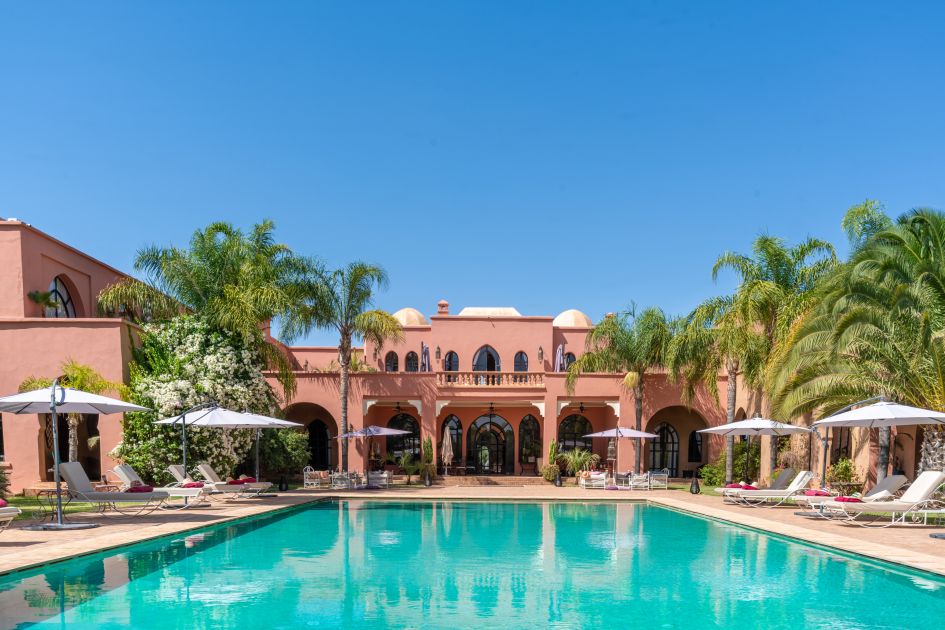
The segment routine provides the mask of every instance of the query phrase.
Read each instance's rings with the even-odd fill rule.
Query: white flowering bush
[[[135,351],[135,361],[131,364],[130,395],[132,401],[156,411],[126,414],[123,424],[123,442],[111,453],[114,457],[132,466],[146,479],[159,483],[170,481],[167,465],[182,462],[180,426],[154,425],[157,419],[176,415],[198,404],[214,402],[225,408],[271,414],[276,407],[276,397],[262,375],[264,361],[260,354],[235,336],[215,330],[197,316],[182,316],[166,322],[146,325],[143,330],[141,347]],[[232,474],[237,464],[245,459],[253,443],[253,432],[249,430],[231,430],[187,427],[188,467],[207,460],[221,475]]]

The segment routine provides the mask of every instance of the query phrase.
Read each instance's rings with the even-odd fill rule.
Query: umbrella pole
[[[186,416],[184,413],[181,418],[182,434],[182,459],[184,471],[185,479],[189,474],[187,467],[187,452],[186,429]]]
[[[57,405],[55,399],[56,391],[59,386],[59,378],[54,380],[51,390],[50,409],[52,419],[53,441],[54,476],[56,492],[56,511],[57,525],[63,526],[63,515],[61,491],[60,463],[59,446]]]
[[[260,439],[261,429],[257,428],[256,431],[255,458],[255,477],[258,481],[260,472]]]

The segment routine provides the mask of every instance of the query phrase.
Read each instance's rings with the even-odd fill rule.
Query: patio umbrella
[[[341,434],[337,436],[340,439],[360,438],[367,437],[369,440],[375,436],[385,436],[409,434],[409,431],[394,429],[374,425],[370,425],[362,429]],[[369,442],[368,451],[370,449],[373,443]]]
[[[618,426],[616,428],[585,435],[584,437],[617,438],[615,444],[614,477],[616,483],[616,475],[617,461],[616,456],[619,455],[619,438],[646,439],[650,439],[658,437],[656,434],[640,431],[634,429],[622,428]],[[636,448],[640,447],[639,441]]]
[[[810,433],[810,429],[806,427],[782,423],[772,420],[759,417],[753,418],[709,428],[700,430],[697,432],[727,436],[732,435],[746,436],[749,440],[749,453],[751,444],[750,437],[754,435],[761,436],[781,436],[804,433]],[[750,459],[746,454],[745,474],[747,480]]]
[[[70,529],[83,529],[98,526],[91,523],[64,523],[62,508],[58,426],[58,413],[95,414],[109,414],[133,411],[148,411],[148,408],[123,401],[74,389],[61,387],[57,378],[50,387],[17,394],[0,398],[0,412],[19,414],[37,414],[50,413],[52,417],[54,474],[56,489],[56,522],[37,526],[37,528],[61,530]]]
[[[176,416],[156,421],[155,424],[164,425],[181,424],[183,463],[186,471],[187,465],[186,426],[196,427],[232,429],[256,429],[255,460],[255,477],[259,479],[259,443],[261,429],[272,428],[300,428],[302,424],[257,414],[233,411],[214,404],[200,406]]]
[[[554,372],[564,372],[564,349],[563,344],[559,344],[556,349],[555,356]]]
[[[452,438],[449,429],[444,429],[443,444],[441,452],[441,456],[444,466],[444,471],[448,471],[448,467],[452,464],[454,455],[452,443]]]
[[[421,355],[420,372],[431,372],[431,364],[430,359],[429,346],[423,342],[421,342]]]
[[[890,427],[924,425],[945,425],[945,413],[905,405],[883,400],[853,409],[849,408],[870,401],[864,401],[857,403],[828,417],[812,423],[812,428],[820,437],[819,428],[827,429],[837,427],[885,428]],[[826,474],[827,451],[826,447],[827,437],[826,429],[821,439],[823,446],[822,475],[822,483]]]

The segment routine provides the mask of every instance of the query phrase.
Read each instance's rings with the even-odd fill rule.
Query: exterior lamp
[[[439,345],[438,345],[435,350],[435,358],[438,360],[442,359],[441,358],[441,350]]]

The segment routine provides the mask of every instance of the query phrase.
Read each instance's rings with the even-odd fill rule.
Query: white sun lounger
[[[775,507],[795,497],[805,490],[813,477],[812,471],[801,471],[784,490],[744,490],[733,496],[734,500],[741,505],[753,507]]]
[[[607,484],[607,476],[605,472],[587,472],[589,473],[583,474],[579,477],[579,486],[585,488],[606,488]]]
[[[171,497],[188,499],[184,506],[192,506],[207,498],[204,488],[187,488],[174,485],[159,488],[161,492],[165,492]],[[121,464],[112,469],[122,481],[122,491],[136,484],[145,485],[143,481],[130,465],[125,464]],[[194,503],[188,501],[193,499]]]
[[[67,494],[73,499],[94,504],[103,512],[112,510],[125,514],[139,514],[148,513],[161,506],[169,497],[168,493],[162,491],[144,492],[105,492],[95,491],[87,475],[79,462],[68,462],[60,464],[60,472],[68,487]]]
[[[10,506],[0,507],[0,532],[7,528],[20,513],[18,508]]]
[[[214,484],[211,482],[204,482],[204,494],[211,498],[215,495],[219,495],[223,494],[235,496],[246,493],[250,490],[243,485],[220,484]],[[183,465],[171,465],[167,467],[168,472],[176,479],[176,487],[195,480],[187,474]]]
[[[860,498],[865,502],[890,499],[907,482],[907,478],[903,475],[889,475],[875,485],[866,493]],[[825,502],[834,500],[838,495],[832,495],[810,496],[804,494],[800,494],[793,499],[800,504],[806,505],[810,507],[819,507]]]
[[[859,521],[856,519],[865,515],[889,514],[890,520],[880,525],[884,527],[896,524],[904,524],[908,521],[926,523],[928,515],[941,513],[945,505],[944,501],[931,498],[945,481],[945,472],[937,471],[926,471],[919,475],[899,499],[880,500],[859,503],[855,502],[826,501],[822,505],[825,513],[835,516],[842,522],[850,522],[865,526],[875,523]]]
[[[775,479],[769,486],[762,489],[769,490],[784,490],[796,476],[796,471],[792,468],[785,468]],[[734,488],[718,487],[713,490],[717,493],[721,494],[725,497],[738,495],[742,490],[742,488]]]
[[[272,487],[272,483],[268,482],[256,482],[244,484],[231,484],[221,479],[209,463],[204,462],[197,465],[197,470],[204,480],[212,485],[216,489],[220,489],[223,485],[229,488],[238,487],[243,487],[245,493],[251,495],[258,495]]]

